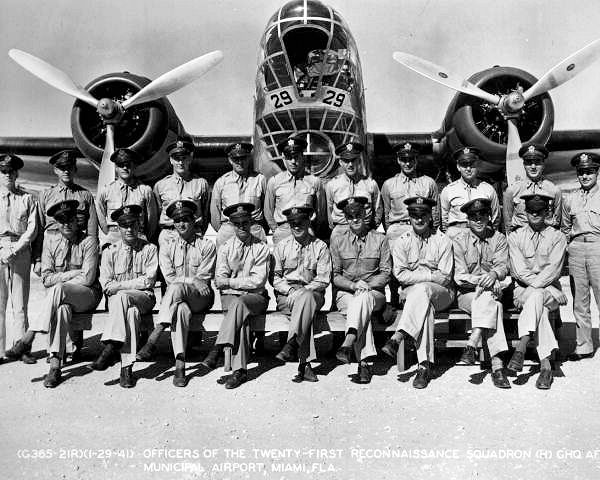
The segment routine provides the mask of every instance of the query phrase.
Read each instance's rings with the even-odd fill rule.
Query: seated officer
[[[551,213],[547,220],[550,225],[556,228],[560,227],[562,196],[561,190],[552,182],[546,179],[543,175],[546,160],[548,156],[548,150],[542,145],[530,145],[519,150],[519,155],[522,159],[525,172],[527,178],[509,184],[504,194],[503,207],[504,224],[507,232],[515,230],[528,224],[522,195],[529,194],[544,193],[554,198],[550,204]]]
[[[48,344],[47,350],[50,356],[50,370],[44,381],[44,387],[53,388],[60,384],[61,370],[61,362],[66,352],[71,329],[70,324],[73,312],[93,311],[99,304],[102,294],[97,274],[99,256],[97,239],[89,236],[80,230],[76,219],[78,200],[65,200],[52,205],[47,212],[48,217],[52,217],[59,229],[60,236],[51,236],[44,242],[42,260],[42,281],[47,290],[40,313],[31,319],[28,332],[12,349],[19,357],[23,352],[30,351],[36,332],[46,333]]]
[[[432,199],[421,197],[413,197],[405,200],[411,220],[412,230],[404,234],[395,241],[391,247],[393,272],[406,294],[406,299],[398,325],[398,329],[384,346],[382,351],[395,359],[400,341],[409,336],[415,340],[419,367],[413,383],[414,388],[426,388],[431,378],[430,366],[434,361],[434,312],[448,308],[454,299],[454,292],[451,286],[453,266],[452,242],[445,234],[433,228],[432,207],[436,204]]]
[[[111,245],[103,251],[100,270],[100,281],[104,292],[108,297],[108,315],[101,339],[105,347],[98,359],[91,364],[91,368],[97,370],[106,370],[119,352],[121,361],[120,385],[125,388],[135,387],[132,367],[136,357],[137,344],[141,315],[150,313],[155,303],[154,288],[158,266],[157,247],[140,237],[142,208],[138,205],[127,205],[112,212],[111,219],[117,222],[122,238],[119,242]]]
[[[230,238],[235,235],[234,228],[223,213],[223,209],[229,205],[241,202],[253,203],[255,207],[253,214],[253,224],[251,230],[253,235],[266,242],[265,227],[266,223],[263,214],[263,207],[267,181],[264,175],[254,171],[252,154],[253,146],[249,143],[236,143],[228,146],[225,151],[232,170],[216,180],[213,187],[210,206],[211,224],[217,233],[216,244],[218,248]]]
[[[236,235],[225,243],[217,252],[215,283],[220,292],[224,318],[215,345],[203,362],[209,369],[217,366],[218,358],[225,348],[225,371],[234,370],[233,374],[226,379],[224,388],[231,389],[236,388],[247,381],[247,366],[250,349],[250,329],[249,320],[251,316],[265,314],[268,304],[268,296],[265,289],[269,266],[269,247],[251,234],[252,216],[255,206],[249,203],[241,203],[228,206],[224,212],[234,226]]]
[[[494,231],[490,224],[491,207],[489,199],[480,198],[471,200],[462,206],[461,210],[467,214],[469,230],[459,233],[453,240],[454,262],[455,267],[454,278],[457,288],[458,307],[470,314],[472,331],[460,361],[470,366],[475,364],[475,352],[482,338],[487,342],[492,364],[492,381],[497,388],[511,388],[503,370],[503,361],[498,355],[508,349],[503,324],[503,307],[501,301],[503,289],[509,285],[511,280],[508,276],[508,251],[506,239],[501,233]]]
[[[166,213],[173,221],[178,237],[175,241],[161,245],[159,252],[159,265],[168,286],[161,302],[159,314],[155,321],[155,327],[146,344],[137,354],[137,360],[146,361],[151,359],[156,349],[155,345],[161,333],[167,326],[171,326],[171,337],[176,366],[173,382],[175,386],[184,387],[186,383],[185,370],[185,352],[192,313],[200,313],[210,309],[214,301],[214,293],[211,286],[211,280],[214,275],[216,252],[214,243],[196,232],[194,226],[196,219],[195,215],[197,208],[194,202],[187,200],[177,200],[168,207]]]
[[[366,359],[376,356],[371,320],[372,312],[382,310],[386,307],[385,287],[391,274],[391,260],[388,242],[384,234],[369,228],[366,218],[365,207],[368,201],[365,197],[349,197],[338,204],[338,208],[343,211],[349,225],[348,231],[332,239],[330,247],[333,267],[333,283],[336,288],[336,303],[339,311],[346,316],[346,334],[344,342],[336,354],[337,360],[349,365],[353,349],[359,363],[358,368],[357,383],[369,383],[372,375]]]
[[[559,348],[548,317],[549,311],[558,309],[559,305],[565,305],[567,301],[559,282],[567,245],[566,239],[563,233],[547,225],[546,220],[549,214],[549,203],[554,198],[544,194],[529,194],[523,196],[528,221],[528,225],[511,233],[508,237],[510,273],[515,281],[514,301],[515,306],[523,308],[518,321],[518,333],[520,341],[508,365],[508,369],[517,372],[522,371],[525,351],[528,343],[533,335],[536,341],[538,355],[541,361],[541,371],[536,383],[538,389],[550,389],[553,379],[551,357],[553,350]]]
[[[311,367],[310,362],[317,359],[312,326],[315,316],[323,305],[325,291],[330,282],[331,272],[331,260],[328,248],[324,242],[314,237],[309,231],[310,220],[313,210],[311,206],[290,206],[282,212],[287,218],[292,234],[274,246],[273,252],[274,262],[274,272],[273,286],[275,290],[278,310],[290,317],[290,326],[288,332],[287,342],[275,358],[285,362],[293,361],[297,353],[299,361],[298,376],[293,380],[297,382],[306,381],[314,382],[318,380]]]

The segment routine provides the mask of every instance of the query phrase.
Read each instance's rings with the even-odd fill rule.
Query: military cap
[[[75,166],[78,154],[78,151],[74,149],[67,149],[59,152],[53,155],[49,159],[49,163],[57,168]]]
[[[343,159],[352,159],[359,158],[361,153],[364,151],[364,147],[361,143],[355,142],[349,142],[349,143],[338,146],[335,151],[336,155]]]
[[[225,149],[225,154],[230,157],[244,157],[252,154],[253,149],[253,145],[249,143],[239,142],[241,143],[236,143],[228,145]]]
[[[460,207],[460,211],[467,214],[471,214],[476,212],[483,211],[491,212],[491,200],[487,198],[476,198],[467,202]]]
[[[246,202],[241,202],[229,206],[223,209],[223,213],[231,220],[251,219],[251,215],[255,208],[254,204]]]
[[[545,210],[548,208],[550,202],[553,201],[553,197],[549,195],[542,193],[536,194],[527,194],[519,196],[525,201],[525,207],[526,211],[533,211],[535,212]]]
[[[15,171],[21,169],[24,165],[23,160],[19,157],[15,155],[11,154],[4,154],[0,156],[0,171]]]
[[[399,158],[414,158],[418,156],[420,149],[418,145],[410,142],[406,142],[402,144],[397,144],[393,149],[393,150]]]
[[[133,220],[139,220],[143,210],[141,206],[134,204],[123,206],[122,207],[112,212],[111,217],[112,220],[117,222],[120,225],[126,222]]]
[[[312,207],[308,205],[293,205],[283,210],[282,213],[286,218],[288,222],[293,220],[302,219],[310,219],[310,217],[314,211]]]
[[[368,203],[368,198],[361,196],[352,196],[347,198],[340,201],[336,204],[337,208],[344,212],[346,214],[351,213],[355,213],[363,210]]]
[[[193,218],[197,210],[197,205],[193,201],[186,199],[180,199],[172,202],[167,206],[166,210],[166,214],[169,218],[173,219],[184,216],[190,216]]]
[[[307,142],[303,138],[299,137],[290,137],[283,141],[278,144],[278,150],[286,156],[290,156],[292,153],[299,152],[304,152],[307,146]]]
[[[472,147],[463,147],[458,149],[453,152],[453,158],[457,164],[469,164],[481,160],[481,153],[479,149]]]
[[[110,161],[111,161],[117,165],[122,165],[128,163],[135,165],[140,164],[144,161],[142,155],[137,152],[130,149],[125,148],[121,148],[114,151],[110,157]]]
[[[422,211],[431,212],[432,207],[436,205],[436,201],[430,198],[419,196],[414,196],[416,197],[411,197],[404,200],[404,202],[407,206],[407,211]]]
[[[533,145],[525,146],[521,147],[518,154],[523,160],[527,158],[538,159],[545,160],[548,156],[549,153],[545,146],[537,144],[531,144]]]
[[[52,205],[47,209],[46,214],[50,217],[52,217],[59,221],[65,220],[69,220],[76,217],[79,205],[78,201],[74,199],[69,199],[71,200],[66,200],[57,202]]]
[[[594,168],[598,169],[600,166],[600,156],[594,153],[588,152],[582,152],[572,157],[571,162],[570,162],[573,167],[578,168]]]
[[[187,136],[179,136],[173,143],[169,144],[166,148],[167,154],[168,152],[170,156],[174,156],[178,154],[189,154],[194,152],[194,145],[191,137]]]

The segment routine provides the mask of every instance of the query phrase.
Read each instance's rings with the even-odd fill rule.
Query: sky
[[[284,2],[269,0],[52,0],[3,0],[0,24],[0,93],[3,113],[0,117],[0,136],[70,136],[69,118],[73,100],[43,83],[16,65],[5,52],[12,48],[18,48],[40,57],[62,69],[82,85],[105,73],[125,70],[153,78],[195,57],[216,49],[224,51],[225,61],[201,79],[169,97],[187,132],[198,135],[252,134],[254,85],[259,41],[268,19]],[[430,132],[439,128],[453,91],[420,77],[393,61],[392,53],[399,49],[423,57],[465,77],[494,65],[508,65],[522,68],[539,77],[562,59],[600,36],[600,10],[596,1],[480,0],[329,0],[329,4],[346,19],[358,45],[365,85],[367,128],[369,132]],[[599,62],[552,93],[555,109],[555,129],[579,129],[600,128]]]

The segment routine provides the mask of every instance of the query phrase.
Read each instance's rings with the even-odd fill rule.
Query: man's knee
[[[72,310],[71,306],[66,304],[63,304],[59,306],[57,310],[57,314],[63,318],[65,318],[70,319],[72,314]]]
[[[65,292],[65,286],[63,282],[58,282],[50,288],[50,292],[49,293],[55,298],[57,297],[62,298]]]
[[[410,297],[425,298],[429,299],[431,296],[431,286],[426,283],[419,283],[410,287],[409,291],[407,293],[407,299]]]
[[[165,296],[170,296],[173,301],[178,303],[182,301],[185,295],[185,285],[182,283],[174,283],[169,286]]]

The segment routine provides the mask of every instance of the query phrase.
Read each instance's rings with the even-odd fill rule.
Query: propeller
[[[97,99],[75,82],[64,72],[41,59],[17,49],[10,49],[9,56],[19,65],[51,86],[88,104],[95,108],[106,126],[106,140],[99,174],[98,189],[114,179],[114,166],[109,160],[115,148],[115,127],[119,125],[124,113],[128,108],[155,100],[168,95],[180,89],[199,78],[223,60],[223,53],[217,50],[196,58],[165,73],[151,82],[131,97],[123,101],[107,98]]]

